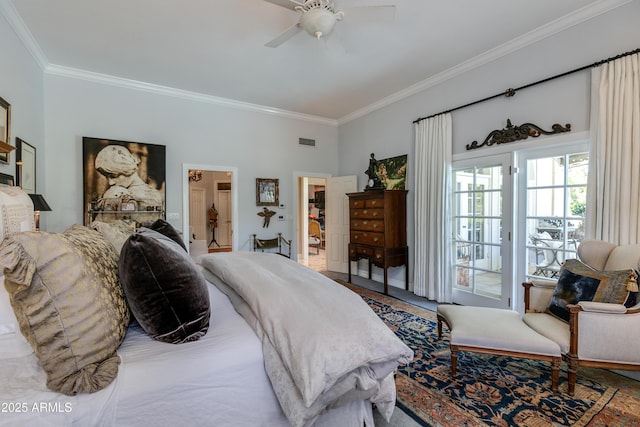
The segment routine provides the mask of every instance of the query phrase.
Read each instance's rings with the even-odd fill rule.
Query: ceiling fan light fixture
[[[334,11],[333,4],[329,4],[326,2],[321,0],[313,2],[316,7],[308,9],[302,14],[299,24],[301,28],[311,35],[319,39],[330,34],[333,30],[337,21],[341,20],[343,17],[343,11]]]

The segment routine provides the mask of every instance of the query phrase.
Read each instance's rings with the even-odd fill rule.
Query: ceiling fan
[[[369,20],[392,20],[395,16],[395,5],[368,6],[359,6],[342,9],[337,9],[332,0],[264,0],[282,7],[299,12],[301,15],[298,23],[294,25],[269,42],[264,45],[273,48],[277,47],[303,30],[315,38],[320,39],[329,35],[333,30],[337,22],[343,20],[347,15],[350,19],[352,15]]]

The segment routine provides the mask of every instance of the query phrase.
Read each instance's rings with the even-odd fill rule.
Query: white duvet
[[[224,282],[221,290],[227,294],[237,310],[253,328],[262,342],[266,370],[280,404],[294,427],[311,425],[326,409],[340,406],[356,400],[369,399],[388,421],[395,405],[395,385],[393,376],[397,366],[411,361],[413,353],[375,314],[360,297],[345,287],[318,273],[276,254],[234,252],[202,255],[199,260],[211,282]]]

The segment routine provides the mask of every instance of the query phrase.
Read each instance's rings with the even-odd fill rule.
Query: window
[[[526,212],[525,217],[526,229],[525,233],[527,254],[525,279],[538,278],[557,278],[563,261],[568,258],[575,258],[578,243],[584,238],[584,225],[586,202],[588,159],[588,152],[577,152],[558,156],[526,158]]]

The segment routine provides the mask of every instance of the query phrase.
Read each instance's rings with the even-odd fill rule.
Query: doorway
[[[237,246],[237,235],[234,231],[237,223],[237,169],[231,167],[187,164],[183,164],[183,228],[188,249],[193,257],[207,252],[230,251]]]

